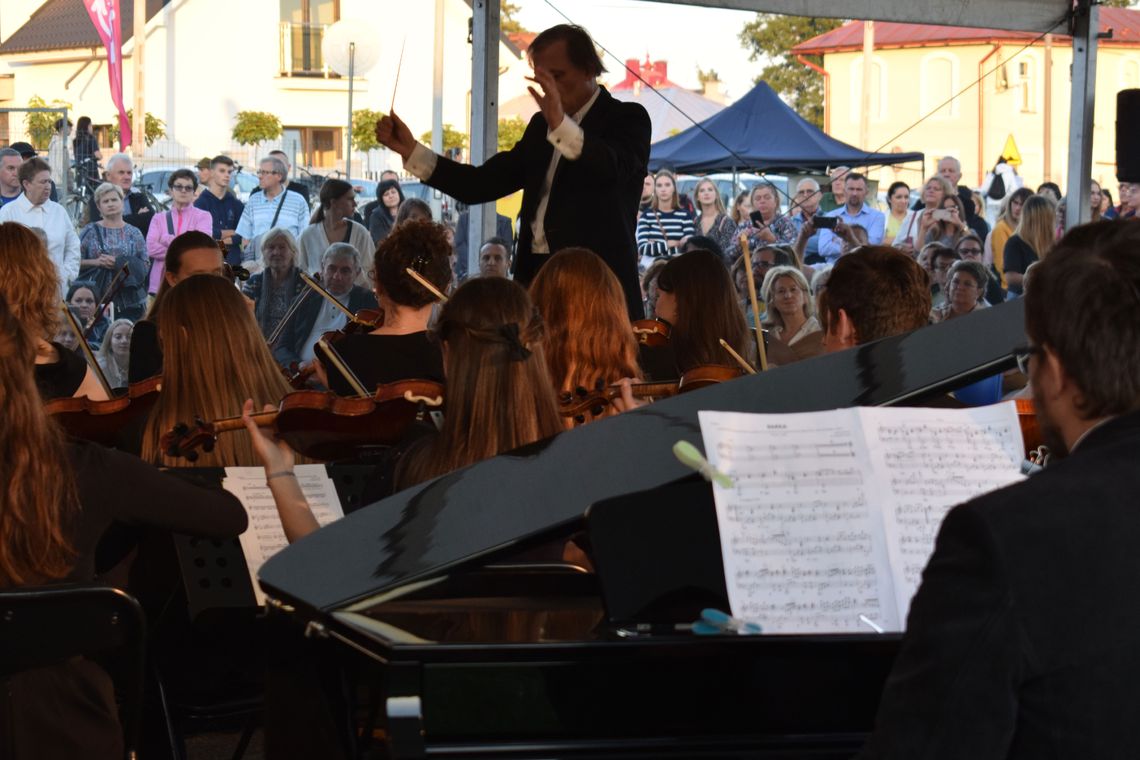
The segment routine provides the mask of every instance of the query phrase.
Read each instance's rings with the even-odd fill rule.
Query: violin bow
[[[394,113],[394,107],[402,65],[406,43],[407,35],[405,34],[403,39],[394,82],[389,114]]]
[[[334,296],[313,278],[305,272],[299,272],[300,278],[312,289],[345,314],[350,322],[354,322],[358,321],[356,315],[346,307]]]
[[[731,356],[740,366],[743,371],[747,374],[756,374],[756,369],[752,367],[748,361],[743,357],[724,339],[720,337],[719,343]]]
[[[84,331],[65,301],[61,301],[61,306],[65,319],[79,339],[80,347],[88,364],[92,369],[109,399],[114,397],[108,381],[104,373],[86,340]]]
[[[433,295],[441,303],[446,303],[449,298],[444,294],[429,281],[418,272],[411,267],[407,267],[406,272]]]
[[[758,306],[759,302],[757,294],[752,264],[751,253],[746,233],[741,233],[739,239],[743,254],[746,258],[745,272],[754,319],[757,323],[755,330],[760,368],[761,371],[767,371],[768,367],[765,347],[763,341],[762,331],[759,325],[760,313]]]
[[[307,298],[313,291],[311,287],[307,287],[293,302],[285,314],[279,321],[270,335],[267,339],[267,345],[272,349],[276,344],[280,338],[286,326]]]
[[[129,266],[125,263],[121,269],[117,272],[99,303],[93,317],[83,333],[84,341],[89,336],[91,331],[106,307],[113,299],[124,284],[129,274]]]
[[[362,382],[352,369],[346,363],[333,346],[326,339],[322,338],[318,342],[318,346],[325,354],[332,365],[348,382],[356,393],[361,397],[368,397],[372,395],[365,387]]]

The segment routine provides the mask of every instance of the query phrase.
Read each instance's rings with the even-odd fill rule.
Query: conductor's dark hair
[[[1140,321],[1136,317],[1140,309],[1140,224],[1104,221],[1077,227],[1068,232],[1034,268],[1024,297],[1026,332],[1032,344],[1052,350],[1080,392],[1078,408],[1085,420],[1140,410]]]
[[[588,32],[578,25],[560,24],[544,30],[533,40],[528,49],[528,56],[533,58],[533,54],[541,51],[550,45],[559,41],[565,42],[568,58],[575,67],[595,77],[607,71]]]

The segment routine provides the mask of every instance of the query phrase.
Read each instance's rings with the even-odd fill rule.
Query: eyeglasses
[[[964,256],[970,255],[979,256],[982,254],[982,250],[980,248],[970,247],[962,247],[958,249],[958,253]]]
[[[1041,347],[1028,345],[1016,349],[1012,352],[1017,364],[1019,371],[1024,375],[1028,377],[1029,373],[1028,362],[1031,355],[1043,353]]]
[[[171,185],[171,189],[175,191],[188,192],[192,192],[195,190],[194,186],[190,185],[179,184]]]
[[[255,173],[259,176],[270,175],[275,175],[279,174],[275,171],[259,170]]]

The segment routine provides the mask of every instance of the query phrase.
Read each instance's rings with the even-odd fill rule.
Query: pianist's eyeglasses
[[[1029,372],[1028,362],[1030,357],[1035,354],[1039,354],[1043,351],[1040,347],[1027,345],[1014,350],[1013,355],[1017,363],[1017,366],[1020,372],[1028,378]]]

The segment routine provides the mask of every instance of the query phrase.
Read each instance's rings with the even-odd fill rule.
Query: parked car
[[[144,170],[136,184],[148,190],[164,206],[169,203],[168,183],[170,174],[179,169],[185,168],[193,172],[197,177],[197,170],[191,167],[167,166],[165,167],[152,167]],[[235,165],[234,170],[231,175],[229,188],[243,203],[247,201],[251,192],[259,186],[258,178],[254,175],[243,171],[241,167]]]

